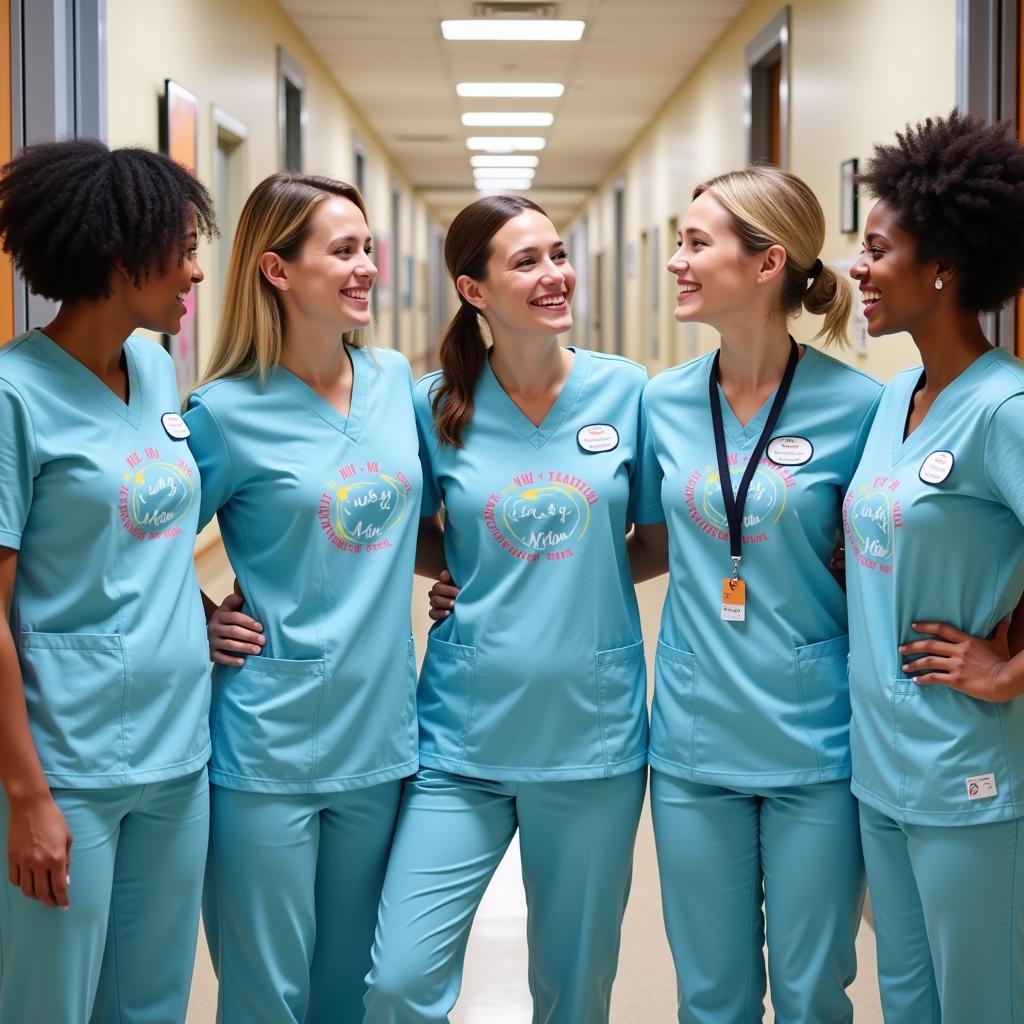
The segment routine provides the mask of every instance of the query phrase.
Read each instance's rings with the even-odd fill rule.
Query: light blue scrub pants
[[[223,1024],[346,1024],[360,1021],[379,901],[401,795],[402,781],[394,781],[358,789],[318,794],[275,794],[234,790],[217,785],[211,787],[212,828],[203,920],[219,986],[217,1020]]]
[[[487,885],[518,828],[528,912],[529,982],[534,1004],[533,1024],[605,1024],[608,1020],[611,990],[617,966],[621,925],[630,887],[634,842],[646,785],[646,768],[617,777],[563,782],[493,782],[422,769],[406,788],[383,894],[366,999],[365,1024],[435,1024],[446,1022],[459,994],[465,953],[472,921]]]
[[[1020,1024],[1024,1021],[1024,819],[969,826],[925,826],[900,823],[862,802],[860,815],[876,938],[880,990],[886,1024]]]
[[[25,896],[4,877],[0,883],[0,1023],[13,1024],[183,1024],[194,966],[204,865],[209,831],[208,783],[205,769],[186,777],[163,782],[106,789],[54,789],[52,793],[72,833],[70,909],[64,912]],[[10,815],[6,800],[0,794],[0,818],[5,848]]]
[[[772,1003],[777,1024],[839,1024],[853,1020],[853,1008],[845,991],[856,975],[855,941],[863,908],[864,878],[856,805],[847,780],[773,789],[724,788],[688,782],[655,770],[652,774],[652,810],[666,928],[676,968],[680,1024],[752,1024],[763,1020],[766,983],[763,950],[766,936]]]

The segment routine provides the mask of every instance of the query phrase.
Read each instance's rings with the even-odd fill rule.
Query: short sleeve
[[[989,418],[985,437],[984,468],[988,482],[997,497],[1024,523],[1024,394],[1017,394],[1003,401]]]
[[[40,470],[32,424],[26,404],[14,387],[0,379],[0,477],[3,481],[0,491],[0,546],[18,550],[32,503],[35,479]]]
[[[199,395],[194,393],[190,396],[184,418],[189,430],[188,444],[199,470],[201,487],[199,530],[204,527],[222,506],[226,504],[236,490],[234,470],[228,448],[219,425],[212,411]]]
[[[881,389],[870,407],[862,422],[853,447],[852,456],[844,486],[848,486],[856,472],[865,448],[882,396]]]
[[[638,424],[637,468],[632,483],[630,503],[632,521],[643,525],[665,522],[665,516],[661,499],[663,472],[655,447],[648,406],[648,389],[644,390],[640,405]]]
[[[438,379],[434,377],[421,381],[414,387],[413,397],[422,474],[422,491],[420,517],[424,518],[432,516],[438,512],[441,504],[441,497],[435,473],[437,441],[433,423],[428,380],[433,381]]]

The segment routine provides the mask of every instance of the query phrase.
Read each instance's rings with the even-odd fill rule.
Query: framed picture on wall
[[[160,107],[160,139],[162,151],[194,174],[197,166],[198,101],[196,96],[174,81],[167,79]],[[163,345],[170,353],[174,363],[180,397],[184,399],[196,381],[198,373],[198,333],[196,289],[192,288],[186,296],[186,314],[182,319],[180,332],[175,336],[163,335]]]
[[[858,161],[855,157],[841,162],[841,207],[840,230],[844,233],[855,233],[858,229],[858,200],[856,178],[858,171]]]

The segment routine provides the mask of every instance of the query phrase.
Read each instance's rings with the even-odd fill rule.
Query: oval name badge
[[[587,452],[598,453],[610,451],[616,448],[619,443],[619,434],[614,426],[607,424],[593,424],[581,427],[577,434],[577,441],[581,449]]]
[[[945,481],[953,469],[955,461],[953,453],[947,450],[938,450],[928,455],[923,462],[919,471],[919,476],[922,482],[934,485]]]
[[[161,423],[168,436],[175,440],[184,440],[190,436],[190,430],[180,414],[172,412],[168,412],[161,416]]]
[[[806,464],[813,455],[813,445],[807,438],[796,436],[777,436],[770,441],[767,447],[767,455],[769,459],[779,465],[786,466],[794,466]]]

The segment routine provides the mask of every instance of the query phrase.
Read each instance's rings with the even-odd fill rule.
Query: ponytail
[[[478,312],[467,303],[461,302],[458,310],[450,322],[440,345],[439,356],[443,374],[442,383],[435,393],[431,405],[436,433],[440,442],[458,448],[462,447],[462,430],[471,420],[474,410],[474,389],[487,357],[487,346],[481,331]]]
[[[847,345],[847,325],[852,309],[852,296],[850,287],[847,281],[839,276],[832,268],[825,266],[807,289],[802,300],[803,307],[811,314],[824,316],[824,323],[818,337],[824,336],[826,346],[833,344]]]

